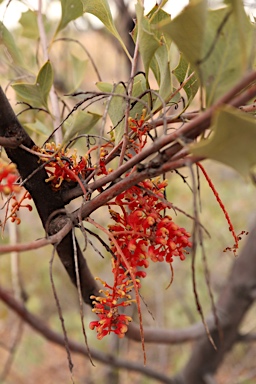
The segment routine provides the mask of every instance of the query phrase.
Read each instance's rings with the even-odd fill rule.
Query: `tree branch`
[[[48,177],[47,173],[43,167],[40,167],[38,156],[19,147],[17,148],[4,148],[10,160],[16,164],[20,175],[24,182],[24,186],[29,192],[34,202],[43,225],[49,236],[55,235],[66,227],[68,222],[70,226],[70,219],[65,213],[65,205],[62,200],[60,192],[52,190],[50,184],[45,182]],[[1,87],[0,90],[0,137],[6,138],[15,137],[21,138],[24,146],[29,148],[33,148],[35,144],[28,135],[19,122],[16,117]],[[85,302],[91,304],[90,295],[98,295],[98,290],[97,285],[90,272],[79,245],[77,243],[77,251],[83,298]],[[74,256],[72,234],[70,230],[57,246],[57,251],[61,261],[70,277],[72,282],[76,285]],[[58,216],[49,222],[49,218],[53,216]]]
[[[238,340],[237,336],[239,327],[245,315],[253,303],[251,291],[255,289],[256,273],[256,239],[255,235],[256,227],[256,223],[251,230],[246,243],[239,257],[235,260],[229,276],[226,285],[221,293],[216,306],[219,318],[219,325],[222,331],[224,339],[220,340],[219,331],[215,325],[211,334],[217,346],[217,351],[214,350],[208,340],[207,336],[203,336],[196,344],[193,349],[189,361],[181,373],[177,376],[178,384],[205,384],[204,375],[212,375],[215,373],[222,362],[225,356]]]
[[[63,335],[56,332],[47,327],[43,321],[30,312],[12,296],[4,289],[0,285],[0,299],[39,334],[49,341],[64,347],[64,340]],[[94,349],[90,348],[91,357],[105,364],[114,366],[115,367],[137,372],[163,383],[171,384],[175,384],[174,381],[163,374],[155,371],[136,362],[132,362],[122,359],[117,358],[111,354],[105,354]],[[88,351],[86,346],[73,340],[69,339],[68,342],[70,351],[88,357]]]
[[[228,104],[238,108],[240,106],[256,96],[256,84],[248,88],[256,79],[256,71],[253,71],[246,74],[243,79],[222,97],[212,106],[205,111],[194,118],[180,128],[167,135],[163,135],[156,140],[149,146],[145,148],[138,154],[134,156],[124,164],[119,167],[108,175],[94,182],[85,185],[85,188],[93,191],[109,183],[114,182],[117,190],[117,185],[116,181],[124,174],[143,161],[152,155],[157,154],[144,168],[148,168],[148,174],[145,175],[146,178],[152,169],[156,172],[155,170],[167,161],[176,160],[174,156],[183,148],[179,141],[180,139],[184,142],[193,140],[197,137],[209,127],[215,111],[223,104]],[[83,194],[79,186],[69,190],[63,191],[62,194],[63,201],[67,202]],[[159,152],[168,145],[170,146],[159,154]]]

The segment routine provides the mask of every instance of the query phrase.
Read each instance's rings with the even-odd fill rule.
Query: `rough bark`
[[[6,154],[12,162],[16,164],[17,168],[22,179],[25,181],[24,186],[29,192],[34,202],[43,226],[47,231],[47,235],[51,235],[56,233],[63,228],[69,219],[65,212],[65,205],[59,192],[52,189],[49,183],[44,182],[48,177],[44,168],[40,167],[39,158],[35,155],[28,152],[24,149],[19,147],[20,143],[32,150],[35,144],[31,139],[19,122],[11,106],[1,87],[0,90],[0,137],[5,138],[12,138],[11,147],[5,147]],[[83,298],[86,303],[91,304],[90,296],[98,293],[96,284],[90,272],[77,241],[76,242],[76,250],[79,268],[79,273]],[[74,246],[71,230],[60,243],[56,247],[59,256],[72,282],[76,285],[76,278],[74,256]],[[54,216],[54,220],[49,222],[50,216]],[[18,145],[14,147],[15,137]]]
[[[239,339],[239,328],[244,317],[254,301],[255,297],[254,293],[256,288],[256,223],[248,236],[247,241],[238,258],[235,260],[229,276],[227,279],[227,283],[220,295],[217,305],[220,326],[223,337],[220,337],[219,331],[216,326],[211,333],[218,350],[214,350],[206,335],[197,342],[192,349],[191,356],[183,370],[176,378],[178,384],[208,384],[207,377],[214,375],[222,363],[226,355]]]

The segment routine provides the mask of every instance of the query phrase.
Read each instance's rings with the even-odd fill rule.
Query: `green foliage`
[[[202,140],[198,143],[190,146],[190,150],[193,155],[210,158],[232,167],[240,173],[244,178],[248,180],[253,168],[256,164],[256,154],[255,150],[256,134],[256,123],[255,118],[242,112],[227,106],[226,106],[217,111],[213,125],[213,134],[208,140]]]
[[[169,20],[170,16],[157,5],[150,11],[148,15],[144,16],[144,8],[139,1],[135,7],[136,11],[136,27],[133,32],[133,37],[135,41],[138,40],[140,53],[142,58],[147,79],[149,74],[149,69],[151,69],[159,86],[158,93],[159,97],[155,98],[155,102],[152,107],[152,112],[155,112],[163,108],[164,103],[169,102],[174,89],[173,90],[171,71],[170,66],[171,62],[170,51],[171,40],[169,39],[168,35],[159,30],[158,25],[162,22]]]
[[[130,59],[130,56],[124,43],[122,39],[115,26],[109,5],[108,1],[106,0],[82,0],[83,4],[83,9],[85,13],[88,13],[92,14],[98,18],[104,25],[111,34],[117,38],[127,55]]]
[[[81,1],[79,0],[60,0],[61,2],[62,15],[58,26],[55,35],[69,24],[69,22],[74,20],[83,15],[83,6]]]
[[[36,80],[34,84],[26,83],[17,83],[13,84],[13,87],[16,92],[18,97],[22,100],[31,104],[34,106],[42,106],[48,109],[47,102],[48,97],[53,81],[53,72],[52,67],[50,61],[47,61],[42,67],[39,72],[37,76]]]
[[[170,36],[184,55],[189,63],[194,67],[206,92],[206,103],[208,107],[234,85],[237,80],[243,75],[246,70],[252,67],[252,60],[255,55],[255,50],[253,50],[253,37],[255,33],[255,29],[246,14],[243,7],[234,6],[230,6],[215,10],[207,10],[207,1],[203,0],[195,0],[188,5],[180,15],[173,20],[166,23],[162,23],[162,30]]]
[[[88,60],[81,60],[75,56],[71,54],[71,69],[73,81],[73,89],[69,91],[70,93],[78,89],[81,84],[83,81],[84,80],[88,62]]]
[[[35,122],[30,123],[26,123],[25,122],[24,127],[31,132],[33,132],[39,135],[44,137],[45,138],[49,137],[49,136],[51,132],[49,127],[48,127],[43,123],[40,120],[36,119]]]
[[[255,28],[250,21],[240,0],[226,1],[226,6],[215,10],[209,10],[207,0],[191,0],[189,4],[174,20],[162,8],[167,1],[162,2],[161,6],[155,5],[146,16],[142,2],[138,0],[135,7],[136,15],[136,25],[131,35],[139,49],[145,73],[135,76],[131,97],[140,99],[130,101],[130,116],[134,118],[142,114],[142,110],[146,107],[147,111],[146,119],[162,110],[164,106],[179,102],[182,92],[186,94],[186,98],[183,111],[189,106],[197,94],[200,83],[204,90],[205,98],[202,106],[210,106],[229,89],[233,86],[246,70],[252,68],[255,58]],[[193,153],[202,153],[232,166],[244,175],[249,173],[249,169],[252,165],[250,159],[246,167],[241,165],[242,171],[237,165],[231,152],[237,154],[237,147],[242,145],[237,136],[227,142],[229,134],[233,136],[230,125],[225,122],[231,116],[233,124],[240,124],[242,118],[246,121],[245,126],[254,123],[250,117],[232,112],[221,111],[216,118],[221,127],[221,136],[215,122],[212,127],[214,134],[209,140],[204,140],[193,148]],[[127,54],[127,50],[116,28],[108,1],[104,0],[60,0],[62,13],[54,35],[55,38],[70,22],[87,13],[92,14],[100,20],[106,28],[119,42]],[[33,84],[24,80],[14,83],[13,87],[19,99],[27,102],[34,106],[48,108],[48,97],[54,78],[52,64],[48,60],[38,72],[37,78]],[[116,145],[124,135],[125,115],[127,104],[126,85],[121,82],[116,85],[102,81],[97,83],[98,90],[111,94],[108,104],[108,113],[114,129]],[[15,67],[19,74],[29,74],[34,68],[27,68],[21,50],[17,45],[11,32],[1,22],[0,27],[0,44],[5,47],[10,64]],[[65,126],[65,141],[72,139],[79,132],[88,132],[100,118],[99,114],[77,111]],[[73,54],[71,51],[67,58],[69,72],[68,77],[73,79],[67,88],[70,92],[77,90],[81,85],[88,69],[88,60],[80,60],[79,53]],[[29,10],[23,13],[19,21],[22,28],[21,33],[24,38],[39,39],[36,12]],[[48,130],[41,120],[34,118],[32,122],[28,123],[27,128],[35,132],[48,136]],[[222,142],[224,157],[217,154],[214,145],[216,137]],[[174,56],[175,48],[181,52],[179,58]],[[182,89],[181,93],[176,93],[177,83]],[[187,82],[185,81],[194,71],[195,75]],[[43,14],[44,26],[49,22]],[[155,91],[150,93],[150,87]],[[152,82],[152,73],[155,80]],[[60,74],[60,78],[66,77]]]
[[[133,33],[134,39],[138,39],[140,52],[144,66],[145,72],[147,77],[149,70],[151,61],[156,51],[161,45],[160,40],[157,38],[152,30],[148,17],[144,16],[144,9],[140,2],[138,2],[135,7],[136,11],[136,28]]]
[[[113,96],[112,95],[108,107],[108,114],[115,130],[115,143],[118,144],[122,138],[124,133],[124,118],[125,108],[127,104],[124,97],[126,90],[123,84],[119,84],[113,87],[111,83],[98,82],[96,85],[102,92],[113,93]]]
[[[177,45],[180,50],[184,55],[188,61],[190,63],[194,66],[196,66],[199,60],[203,57],[201,56],[203,48],[205,31],[206,30],[207,10],[207,0],[195,0],[190,2],[188,6],[173,20],[168,20],[163,23],[158,27],[162,27],[163,32],[168,35]]]
[[[255,53],[252,48],[254,29],[243,9],[239,19],[243,21],[243,30],[245,35],[241,34],[237,24],[236,14],[230,8],[208,12],[207,29],[205,33],[205,37],[204,48],[200,65],[199,66],[199,74],[202,78],[202,82],[206,90],[206,102],[208,106],[210,105],[220,97],[237,82],[238,79],[242,77],[246,70],[252,68],[252,60]]]
[[[65,134],[64,136],[62,145],[66,144],[71,140],[78,134],[88,134],[89,132],[95,125],[101,117],[102,116],[94,113],[88,112],[87,112],[80,110],[76,110],[72,115],[65,123]]]
[[[4,45],[12,61],[12,64],[18,67],[25,68],[25,66],[22,54],[17,45],[13,36],[9,31],[4,25],[1,21],[0,23],[0,45]]]
[[[19,21],[19,22],[22,27],[22,34],[24,37],[33,39],[37,40],[39,37],[39,33],[37,21],[37,16],[35,11],[29,10],[21,14]]]
[[[125,121],[124,117],[127,106],[127,101],[124,96],[126,95],[127,91],[123,83],[117,85],[113,87],[111,83],[98,82],[97,87],[103,92],[109,93],[113,93],[113,96],[110,95],[111,99],[108,106],[108,113],[114,128],[115,136],[115,143],[118,144],[121,140],[123,136],[124,132],[124,127]],[[139,100],[131,100],[132,107],[129,115],[134,118],[137,115],[141,116],[143,108],[148,105],[147,104],[149,100],[149,95],[144,95],[141,99],[140,97],[146,91],[147,87],[145,76],[140,74],[135,77],[133,86],[132,97],[136,98],[140,98]]]
[[[191,65],[187,62],[183,55],[181,53],[179,63],[173,72],[180,84],[182,84],[193,72]],[[186,93],[187,97],[189,101],[192,101],[197,93],[199,88],[199,83],[198,78],[195,76],[189,80],[184,86],[183,88]]]

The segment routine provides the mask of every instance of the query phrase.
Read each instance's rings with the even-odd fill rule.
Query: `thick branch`
[[[25,243],[1,245],[0,248],[0,255],[3,254],[13,252],[21,252],[38,249],[48,245],[53,244],[52,245],[60,243],[63,239],[70,231],[71,230],[73,225],[71,221],[69,220],[61,230],[59,231],[54,235],[48,237]]]
[[[159,167],[168,160],[169,161],[183,148],[178,141],[186,139],[193,140],[210,127],[210,126],[214,112],[223,104],[228,104],[237,107],[247,102],[256,96],[256,85],[246,89],[249,85],[256,81],[256,71],[246,74],[244,78],[213,105],[204,112],[185,124],[180,128],[167,135],[163,135],[156,140],[149,146],[145,148],[139,153],[134,156],[128,161],[106,176],[85,186],[86,189],[90,189],[92,191],[102,187],[108,183],[114,182],[124,174],[140,163],[145,160],[150,156],[157,154],[153,160],[149,162],[146,166],[149,170],[154,170]],[[67,202],[83,194],[80,186],[78,186],[70,191],[63,191],[62,196],[64,201]],[[170,147],[158,155],[157,153],[167,146],[168,144]],[[237,93],[242,92],[241,95]]]
[[[220,340],[218,329],[214,329],[211,334],[217,347],[217,351],[214,350],[206,335],[197,342],[192,351],[190,359],[182,372],[177,379],[179,384],[205,384],[204,376],[208,374],[213,375],[221,364],[225,356],[238,340],[239,327],[246,313],[253,303],[254,299],[251,294],[256,285],[256,236],[255,238],[256,224],[250,233],[248,239],[239,257],[235,261],[226,285],[221,294],[217,305],[217,309],[220,316],[220,324],[223,334],[223,339]]]
[[[37,332],[49,341],[64,347],[65,345],[63,335],[52,330],[48,327],[37,317],[30,312],[12,296],[0,286],[0,299]],[[90,348],[91,357],[105,364],[137,372],[163,383],[174,384],[174,381],[163,374],[159,373],[148,367],[146,367],[138,363],[116,358],[114,355],[106,354]],[[69,349],[73,352],[88,357],[88,351],[85,345],[69,339]]]
[[[17,148],[5,148],[7,155],[11,161],[16,164],[21,177],[25,181],[24,185],[32,197],[42,222],[43,226],[47,231],[48,235],[53,235],[63,229],[70,220],[66,215],[63,215],[65,205],[62,200],[60,193],[52,190],[50,184],[45,182],[48,176],[44,168],[39,167],[39,158],[35,155],[21,148]],[[35,145],[17,119],[2,89],[0,87],[0,137],[5,138],[18,138],[25,147],[31,148]],[[83,298],[86,303],[91,303],[90,298],[92,294],[98,294],[97,286],[89,270],[80,248],[77,243],[77,252],[79,267],[80,279],[82,287],[82,294]],[[57,247],[58,254],[63,264],[73,283],[76,285],[74,255],[72,235],[70,230]],[[49,224],[49,219],[55,211],[60,220],[53,220]]]

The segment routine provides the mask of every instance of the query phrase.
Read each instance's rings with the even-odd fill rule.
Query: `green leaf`
[[[198,73],[206,90],[206,102],[208,106],[210,105],[230,89],[244,73],[247,70],[251,67],[251,62],[255,55],[255,49],[253,45],[255,29],[242,8],[239,19],[243,21],[238,29],[237,19],[231,7],[227,7],[213,11],[209,11],[207,21],[207,26],[203,53],[200,65],[199,64]],[[241,34],[241,28],[243,31]]]
[[[134,40],[138,39],[139,43],[139,47],[145,70],[146,77],[148,78],[149,68],[151,68],[158,83],[159,87],[158,93],[159,97],[154,96],[155,100],[153,108],[153,112],[157,111],[162,108],[163,104],[168,102],[173,92],[170,64],[170,49],[171,41],[168,35],[163,33],[164,32],[158,28],[160,23],[170,19],[170,15],[162,10],[160,6],[155,5],[149,13],[144,17],[144,9],[141,3],[139,1],[136,6],[137,24],[135,29],[133,32],[133,36]]]
[[[166,33],[173,40],[189,62],[195,66],[202,57],[203,46],[204,42],[204,38],[206,26],[207,10],[207,0],[192,0],[186,8],[175,18],[171,21],[166,21],[162,22],[160,26],[165,34]]]
[[[106,0],[81,0],[83,4],[83,12],[92,14],[98,18],[105,26],[111,34],[115,36],[120,43],[125,52],[130,59],[131,60],[130,54],[129,54],[125,45],[114,24],[113,18],[111,12],[108,1]]]
[[[12,85],[18,97],[34,106],[42,106],[47,108],[47,101],[48,97],[53,81],[53,72],[52,67],[50,61],[47,61],[42,67],[39,72],[34,84],[26,83],[16,83]]]
[[[180,84],[184,82],[190,75],[193,71],[190,65],[186,60],[182,54],[180,58],[179,62],[177,66],[174,70],[173,72]],[[199,81],[196,75],[190,80],[189,80],[183,88],[186,93],[188,100],[188,104],[193,99],[197,92],[199,88]]]
[[[248,18],[245,15],[244,5],[242,1],[240,0],[229,0],[224,2],[230,5],[233,11],[234,15],[235,23],[237,28],[240,41],[239,42],[241,50],[242,58],[245,69],[246,69],[247,56],[246,49],[246,44],[244,44],[247,40],[248,37],[247,32],[245,27],[245,23],[248,22]]]
[[[146,108],[146,104],[150,108],[150,99],[151,95],[147,94],[142,97],[139,97],[148,89],[147,82],[147,81],[144,75],[140,73],[140,74],[136,75],[134,79],[134,82],[132,92],[132,96],[138,98],[140,98],[141,102],[136,102],[136,104],[134,100],[130,100],[133,105],[132,109],[130,111],[130,115],[133,119],[137,116],[141,116],[143,109]]]
[[[136,14],[136,18],[137,22],[136,27],[133,32],[133,38],[134,40],[138,39],[139,43],[139,48],[142,59],[144,66],[146,77],[148,77],[149,67],[155,52],[159,48],[161,44],[159,38],[158,40],[151,28],[149,18],[146,16],[144,16],[144,8],[139,1],[135,6]]]
[[[83,5],[81,0],[61,0],[61,6],[62,14],[61,19],[57,28],[55,35],[60,31],[66,27],[70,21],[74,20],[83,15]]]
[[[85,74],[87,66],[88,60],[81,60],[79,59],[75,56],[71,54],[71,66],[73,82],[72,83],[72,90],[69,91],[69,93],[71,93],[78,89],[85,77]]]
[[[51,132],[51,130],[39,120],[37,118],[36,121],[32,123],[27,123],[23,124],[25,128],[29,130],[30,131],[43,136],[48,137]]]
[[[213,103],[232,87],[243,74],[247,70],[252,67],[252,63],[255,56],[255,49],[253,45],[255,29],[245,12],[243,6],[238,6],[238,0],[231,1],[233,5],[219,9],[207,11],[207,0],[194,0],[173,20],[169,22],[162,22],[159,27],[173,39],[186,59],[196,70],[199,78],[206,91],[206,101],[207,107]]]
[[[216,114],[213,125],[213,132],[209,139],[199,141],[199,143],[188,146],[192,155],[213,159],[229,166],[233,168],[245,178],[248,179],[252,169],[256,164],[256,153],[255,149],[256,135],[256,122],[255,118],[247,114],[229,106],[226,106],[219,110]]]
[[[4,45],[13,64],[23,68],[25,68],[23,57],[20,50],[18,48],[12,35],[4,25],[1,21],[0,23],[0,44]]]
[[[37,40],[39,37],[39,33],[37,21],[37,16],[35,11],[29,10],[26,12],[22,13],[20,18],[19,21],[22,27],[22,34],[24,37],[31,38]]]
[[[99,82],[95,85],[103,92],[109,93],[113,92],[115,94],[120,96],[113,96],[109,104],[108,113],[112,123],[115,128],[115,143],[118,144],[121,140],[123,136],[124,132],[124,128],[125,120],[124,118],[125,114],[125,110],[127,106],[127,100],[121,95],[126,95],[126,91],[123,85],[119,84],[113,87],[110,83]],[[134,79],[132,94],[133,97],[140,97],[147,88],[147,83],[144,74],[138,74]],[[133,118],[142,114],[142,110],[145,108],[145,104],[149,104],[148,95],[144,95],[141,100],[145,102],[143,103],[139,102],[135,103],[129,114]],[[131,104],[134,102],[131,98]]]
[[[63,140],[63,145],[67,143],[74,138],[78,134],[88,134],[89,132],[92,128],[98,121],[101,117],[102,116],[94,113],[78,110],[74,112],[64,124],[65,132]]]
[[[168,56],[168,51],[166,45],[162,45],[156,52],[154,56],[154,61],[155,65],[158,69],[159,73],[159,88],[158,92],[160,97],[157,98],[155,104],[154,102],[153,111],[156,111],[163,107],[163,104],[168,102],[173,91],[172,81],[171,77],[170,64]]]
[[[113,86],[112,84],[103,82],[97,82],[96,84],[99,90],[103,92],[108,93],[114,92],[114,94],[118,94],[120,96],[113,96],[109,104],[108,109],[108,114],[115,129],[115,143],[118,144],[121,140],[123,136],[124,132],[124,118],[125,110],[127,103],[126,99],[121,96],[126,94],[126,90],[122,84],[115,85]]]

